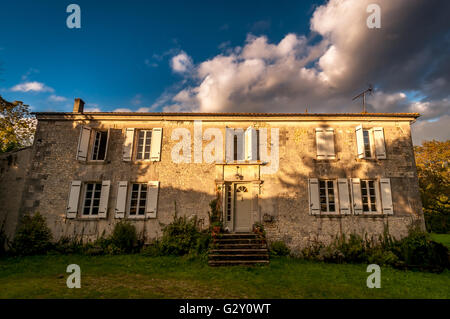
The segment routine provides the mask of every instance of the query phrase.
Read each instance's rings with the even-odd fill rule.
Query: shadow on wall
[[[316,160],[313,156],[299,157],[295,163],[281,158],[278,174],[262,176],[262,190],[259,200],[260,216],[268,215],[274,217],[273,221],[265,223],[269,240],[283,239],[292,247],[304,246],[315,241],[328,241],[337,235],[346,233],[381,234],[388,225],[390,233],[396,236],[402,236],[413,219],[421,218],[421,207],[414,162],[414,156],[409,136],[387,141],[386,146],[388,156],[387,160],[355,160],[356,156],[340,149],[341,143],[335,143],[336,160]],[[52,151],[54,141],[44,136],[36,136],[33,151],[33,174],[28,181],[33,188],[44,187],[53,187],[55,192],[51,197],[45,198],[26,189],[22,199],[34,198],[33,205],[22,209],[22,213],[35,211],[34,204],[47,206],[58,205],[54,211],[39,211],[46,217],[55,238],[66,237],[81,237],[89,239],[95,239],[103,234],[109,234],[120,219],[115,218],[115,205],[117,184],[111,188],[108,213],[106,219],[66,219],[66,203],[53,204],[58,200],[67,198],[68,188],[58,187],[60,181],[66,183],[71,180],[94,181],[101,180],[147,182],[150,175],[150,180],[160,181],[160,163],[141,164],[108,158],[106,165],[96,165],[74,162],[73,167],[62,176],[50,176],[43,168],[47,159],[50,164],[58,158],[58,152]],[[394,215],[370,217],[349,215],[345,216],[313,216],[309,215],[308,178],[332,179],[343,178],[365,178],[369,179],[390,178],[393,196]],[[188,216],[197,215],[206,228],[208,220],[209,202],[214,199],[214,174],[209,182],[205,177],[205,183],[211,182],[211,193],[160,185],[157,219],[137,220],[129,220],[136,225],[139,234],[148,241],[161,236],[162,227],[172,221],[175,211],[175,205],[179,216]],[[111,134],[108,155],[121,154],[124,136],[121,129],[111,129]],[[78,130],[78,125],[87,124],[94,128],[106,128],[94,121],[89,124],[89,117],[85,122],[76,124],[72,130]],[[71,134],[67,138],[68,147],[72,147],[79,134]],[[180,165],[198,165],[196,164],[176,164]],[[327,122],[322,127],[327,128]],[[357,143],[351,140],[347,143]]]

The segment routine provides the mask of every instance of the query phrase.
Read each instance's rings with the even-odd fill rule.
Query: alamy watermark
[[[71,264],[67,266],[66,271],[67,273],[71,273],[68,277],[66,281],[66,284],[68,288],[81,288],[81,269],[79,265],[75,264]]]
[[[369,264],[367,268],[367,272],[372,274],[368,276],[366,283],[367,287],[370,288],[381,288],[381,269],[379,265],[375,264]]]
[[[67,6],[66,11],[68,13],[72,13],[67,17],[66,21],[66,24],[69,29],[77,28],[81,28],[81,9],[79,5],[77,4],[71,4]]]
[[[252,127],[245,130],[238,128],[225,128],[225,138],[223,135],[223,130],[216,128],[208,128],[203,131],[203,125],[201,119],[194,122],[193,138],[191,132],[188,128],[175,128],[171,134],[171,140],[178,142],[172,147],[171,154],[171,158],[174,163],[213,163],[220,164],[233,162],[237,164],[248,162],[257,162],[257,153],[259,153],[259,161],[264,164],[261,168],[261,174],[273,174],[277,172],[279,168],[279,128],[270,128],[270,138],[268,137],[268,128],[261,128],[257,129]],[[209,142],[203,149],[203,141],[209,141]],[[194,149],[192,158],[192,143]]]
[[[371,29],[377,28],[377,29],[381,28],[381,9],[379,5],[377,4],[369,4],[366,9],[366,12],[371,14],[367,17],[366,23],[368,28]]]

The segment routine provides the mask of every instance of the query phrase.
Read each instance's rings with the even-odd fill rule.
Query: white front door
[[[234,187],[235,191],[234,202],[234,223],[235,225],[234,230],[237,232],[250,232],[252,229],[251,208],[252,202],[252,196],[251,191],[250,184],[235,184]]]

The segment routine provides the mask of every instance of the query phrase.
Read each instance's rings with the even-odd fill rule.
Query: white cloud
[[[180,51],[182,52],[176,55],[177,56],[172,57],[170,65],[171,65],[173,71],[179,73],[184,73],[189,71],[192,69],[193,65],[192,59],[183,51]]]
[[[97,107],[89,107],[84,109],[86,110],[84,111],[89,112],[101,112],[101,109]]]
[[[55,102],[55,103],[59,102],[63,102],[69,100],[65,97],[61,96],[58,96],[53,94],[49,96],[48,100],[51,102]]]
[[[127,108],[118,108],[116,109],[115,109],[111,112],[132,112],[132,110]]]
[[[450,139],[450,129],[449,131],[450,123],[450,115],[445,115],[440,117],[437,121],[425,121],[427,120],[418,121],[412,125],[411,132],[414,145],[420,145],[425,140],[435,139],[441,141],[445,141]]]
[[[44,83],[34,81],[32,82],[26,82],[19,84],[18,84],[11,88],[11,91],[18,92],[54,92],[54,89],[45,85]]]

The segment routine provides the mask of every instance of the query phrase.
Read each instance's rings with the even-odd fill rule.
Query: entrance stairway
[[[215,241],[212,247],[209,251],[208,258],[208,264],[212,266],[249,265],[265,265],[269,263],[269,255],[266,241],[264,236],[259,235],[252,233],[234,233],[232,234],[219,234],[215,239]]]

